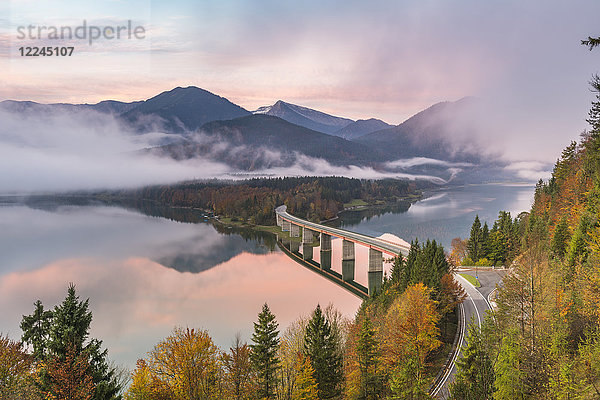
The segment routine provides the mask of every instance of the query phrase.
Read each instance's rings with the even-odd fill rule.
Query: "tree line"
[[[475,327],[471,329],[452,394],[453,399],[600,399],[600,125],[600,76],[592,77],[591,85],[596,97],[589,112],[590,129],[582,134],[579,142],[573,142],[567,146],[555,164],[549,181],[539,181],[535,189],[534,203],[529,213],[522,215],[519,222],[520,231],[517,254],[510,272],[504,279],[496,300],[498,308],[488,316],[480,329]],[[589,39],[586,44],[592,48],[598,44],[600,39]]]
[[[22,342],[0,337],[0,399],[46,399],[127,399],[332,399],[429,398],[427,392],[439,368],[433,361],[445,358],[454,337],[455,318],[454,309],[464,298],[464,292],[454,280],[442,247],[432,240],[421,244],[415,240],[406,259],[398,257],[378,293],[364,301],[354,321],[345,318],[332,305],[322,308],[318,304],[309,317],[300,317],[282,332],[268,305],[264,304],[258,315],[250,343],[244,343],[238,335],[227,352],[218,348],[207,331],[176,327],[171,335],[159,341],[145,358],[139,359],[132,374],[112,366],[100,340],[88,337],[92,317],[87,300],[80,300],[73,285],[69,286],[65,300],[49,311],[37,300],[33,313],[22,318]]]
[[[257,225],[275,225],[274,208],[285,203],[289,212],[301,218],[316,222],[333,218],[344,209],[344,204],[356,199],[361,199],[370,204],[376,203],[395,204],[398,200],[419,194],[416,183],[398,179],[370,180],[340,177],[287,177],[283,178],[260,178],[238,181],[221,181],[217,180],[185,183],[176,185],[147,187],[131,191],[124,191],[98,194],[102,196],[142,200],[151,200],[164,205],[204,209],[218,215]]]
[[[516,218],[512,218],[510,212],[500,211],[498,217],[490,230],[486,221],[482,226],[478,215],[477,214],[471,227],[469,238],[465,240],[458,238],[452,239],[450,258],[455,265],[476,266],[509,266],[512,261],[519,253],[521,249],[521,239],[525,226],[523,217],[527,214],[521,214]]]

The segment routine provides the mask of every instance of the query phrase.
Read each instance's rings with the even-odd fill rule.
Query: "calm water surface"
[[[316,305],[332,303],[347,317],[352,318],[361,303],[358,298],[296,263],[279,250],[272,235],[216,228],[208,223],[182,223],[175,220],[203,220],[202,216],[169,219],[146,215],[166,215],[150,210],[140,212],[124,208],[94,205],[32,206],[5,202],[0,208],[0,332],[18,340],[20,336],[19,324],[22,315],[32,313],[34,300],[40,299],[48,308],[64,299],[69,282],[75,283],[81,298],[89,298],[94,317],[91,335],[103,340],[111,359],[129,368],[177,325],[207,329],[219,347],[227,349],[236,333],[240,332],[244,340],[250,341],[254,321],[263,303],[267,302],[276,315],[282,330],[300,315],[308,315]],[[448,246],[453,237],[467,235],[475,213],[492,222],[500,209],[516,213],[529,209],[533,192],[532,186],[478,185],[432,193],[429,198],[406,208],[376,216],[356,212],[344,214],[340,222],[346,228],[377,236],[388,231],[406,239],[432,237]],[[366,284],[366,251],[357,248],[356,281]],[[341,253],[341,244],[334,240],[332,269],[342,269],[336,253]]]

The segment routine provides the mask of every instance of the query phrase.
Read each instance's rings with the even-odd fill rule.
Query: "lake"
[[[32,313],[35,300],[39,299],[49,308],[65,298],[68,283],[74,283],[81,298],[89,298],[93,316],[91,336],[103,340],[112,360],[129,368],[176,326],[207,329],[217,345],[226,351],[238,331],[244,340],[250,341],[254,321],[263,303],[267,302],[276,316],[282,330],[301,315],[308,315],[317,304],[325,305],[332,303],[345,316],[352,319],[361,302],[357,297],[293,261],[278,248],[273,235],[245,230],[216,227],[209,223],[186,223],[181,220],[205,221],[200,212],[189,216],[190,210],[178,212],[137,207],[145,212],[129,208],[92,204],[73,205],[45,203],[25,204],[5,198],[0,203],[0,332],[18,340],[21,333],[19,326],[22,315]],[[345,213],[337,223],[346,228],[377,236],[388,231],[410,241],[414,237],[435,239],[447,246],[455,236],[467,236],[475,213],[491,223],[501,209],[514,213],[530,209],[534,188],[529,185],[474,185],[428,193],[427,198],[410,206],[376,215],[364,211]],[[366,284],[366,251],[357,248],[357,282]],[[332,269],[342,268],[335,255],[341,251],[341,242],[334,240]]]

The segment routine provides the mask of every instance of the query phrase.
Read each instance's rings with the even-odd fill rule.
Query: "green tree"
[[[44,310],[44,306],[39,299],[34,304],[35,309],[33,314],[29,316],[23,316],[20,327],[23,332],[22,339],[23,342],[28,343],[33,346],[33,356],[37,361],[44,360],[46,356],[51,324],[53,316],[53,312],[50,310]]]
[[[329,399],[339,396],[341,389],[340,385],[342,380],[341,363],[341,357],[337,349],[337,345],[334,337],[332,333],[330,323],[328,322],[319,305],[318,304],[306,326],[304,351],[306,356],[310,358],[311,364],[314,370],[314,376],[318,386],[318,394],[320,399]]]
[[[494,374],[493,365],[490,356],[483,340],[479,326],[472,321],[469,327],[467,343],[462,352],[462,357],[457,363],[458,372],[456,376],[454,385],[451,388],[451,398],[459,400],[484,400],[492,398],[494,383]]]
[[[89,310],[89,299],[81,302],[76,293],[75,286],[71,284],[68,289],[67,296],[60,305],[55,306],[51,314],[43,310],[43,305],[39,301],[35,303],[36,308],[31,316],[23,316],[21,327],[23,331],[23,341],[34,346],[34,353],[41,362],[39,386],[43,392],[51,392],[51,379],[48,368],[50,361],[57,363],[64,363],[68,355],[74,360],[86,359],[88,364],[85,371],[91,378],[95,389],[92,399],[96,400],[119,399],[122,388],[116,375],[116,369],[109,366],[107,360],[107,350],[102,350],[102,341],[95,339],[89,339],[89,331],[92,318],[92,314]]]
[[[279,343],[279,336],[278,325],[275,318],[266,303],[262,306],[262,310],[258,315],[258,322],[254,323],[254,332],[252,338],[253,343],[251,346],[252,351],[250,355],[250,359],[257,374],[258,387],[257,394],[260,399],[264,398],[271,399],[275,398],[275,392],[277,377],[277,371],[279,367],[279,361],[277,354]]]
[[[600,37],[595,38],[593,37],[589,37],[586,39],[581,41],[581,44],[587,46],[588,46],[590,51],[594,49],[595,47],[600,46]]]
[[[470,231],[470,236],[467,243],[467,250],[469,258],[475,262],[479,260],[481,254],[482,248],[482,238],[483,233],[480,221],[478,215],[476,215]]]
[[[502,343],[496,364],[494,368],[495,376],[495,391],[494,398],[500,400],[525,399],[524,384],[524,378],[521,363],[521,344],[517,339],[515,332],[507,334],[502,340]]]
[[[379,398],[384,389],[385,377],[384,372],[380,365],[380,359],[381,355],[378,341],[375,335],[375,331],[370,320],[367,315],[363,320],[359,334],[356,351],[358,361],[358,365],[360,373],[360,388],[361,394],[360,399],[369,400]]]

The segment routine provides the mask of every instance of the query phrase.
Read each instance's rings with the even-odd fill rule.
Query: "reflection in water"
[[[309,271],[299,267],[281,252],[259,255],[243,253],[223,264],[199,274],[180,273],[145,258],[131,258],[110,262],[93,259],[64,259],[31,271],[10,273],[0,277],[0,301],[2,305],[0,331],[16,338],[20,337],[19,324],[22,315],[31,313],[33,302],[39,298],[47,306],[56,304],[64,298],[68,282],[75,283],[81,297],[89,298],[94,317],[91,335],[102,339],[110,352],[110,358],[133,368],[137,358],[144,356],[158,340],[167,336],[175,325],[206,328],[219,346],[225,349],[229,347],[236,332],[240,332],[245,340],[250,340],[254,320],[263,302],[268,302],[283,329],[301,314],[308,315],[317,303],[326,304],[331,302],[347,316],[352,317],[361,300]]]
[[[408,241],[418,238],[419,240],[434,239],[442,243],[446,249],[449,249],[452,238],[459,237],[465,238],[469,236],[470,229],[476,214],[491,225],[501,210],[510,211],[514,218],[521,212],[530,210],[533,199],[534,189],[532,185],[508,184],[504,185],[496,184],[486,184],[482,185],[470,185],[445,189],[441,192],[431,192],[430,197],[411,205],[408,210],[389,211],[381,215],[371,215],[358,212],[346,212],[341,215],[338,225],[344,228],[373,236],[377,236],[387,232],[392,233]]]
[[[264,302],[268,302],[283,329],[301,314],[308,315],[317,303],[325,305],[331,302],[346,316],[352,317],[360,304],[360,299],[319,276],[299,266],[273,246],[275,238],[227,229],[221,234],[210,224],[187,224],[147,216],[117,207],[95,206],[81,207],[65,206],[32,208],[11,204],[0,208],[0,331],[17,340],[20,336],[19,324],[22,315],[32,313],[32,303],[39,298],[48,307],[63,300],[69,282],[75,283],[82,298],[89,297],[93,314],[92,335],[103,339],[111,358],[132,368],[137,358],[141,357],[177,325],[208,329],[217,344],[225,349],[229,347],[236,332],[241,332],[243,339],[249,341],[255,318]]]

